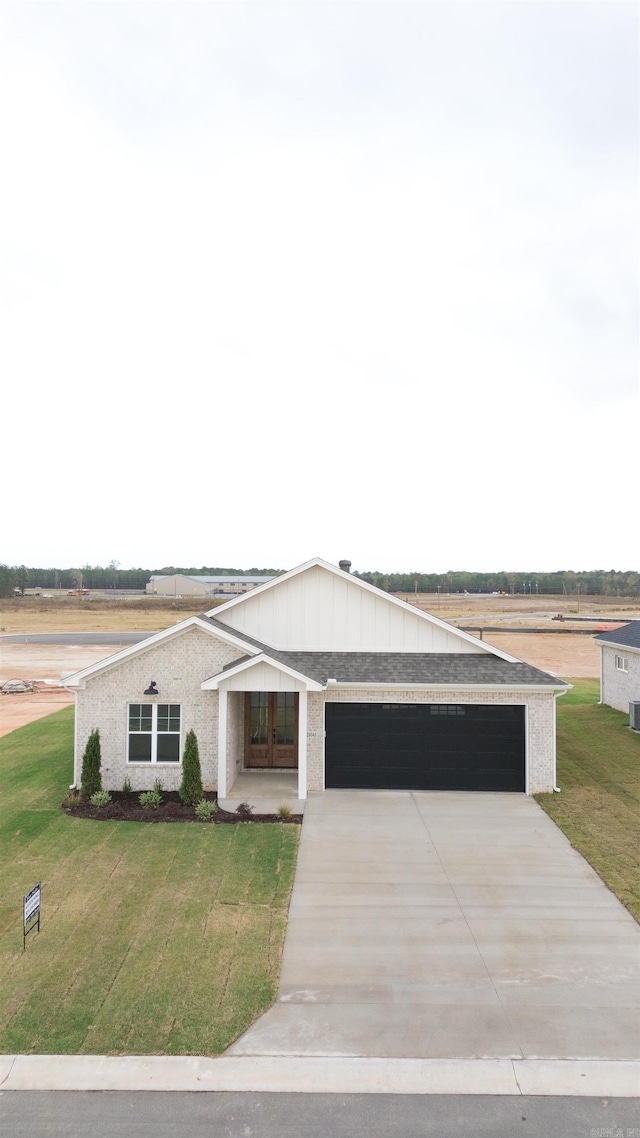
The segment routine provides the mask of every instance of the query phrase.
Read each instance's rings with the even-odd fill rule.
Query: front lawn
[[[628,715],[598,704],[599,690],[598,680],[574,680],[574,690],[557,701],[557,780],[562,793],[535,796],[540,804],[633,915],[640,921],[640,756],[640,735],[630,732]]]
[[[271,1004],[275,998],[299,833],[298,826],[251,823],[230,826],[92,821],[70,817],[59,808],[72,774],[73,711],[72,707],[0,738],[0,1052],[116,1054],[219,1054]],[[32,932],[22,953],[22,897],[38,880],[42,882],[42,932]]]

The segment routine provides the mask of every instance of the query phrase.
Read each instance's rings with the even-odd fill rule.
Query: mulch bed
[[[112,801],[107,806],[100,808],[92,806],[88,798],[69,796],[62,804],[63,810],[71,816],[99,820],[117,820],[155,823],[160,822],[197,822],[201,824],[235,824],[249,822],[289,824],[301,824],[303,816],[298,813],[284,819],[277,814],[262,814],[251,811],[229,812],[219,807],[205,823],[198,819],[192,806],[184,805],[177,792],[163,792],[163,803],[156,809],[141,807],[137,792],[127,795],[120,792],[111,792]],[[216,793],[205,793],[204,798],[215,803],[217,799]]]

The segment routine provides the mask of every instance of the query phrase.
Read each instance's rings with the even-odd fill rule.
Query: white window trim
[[[182,765],[183,741],[183,720],[181,704],[173,704],[169,701],[163,702],[162,706],[178,706],[180,710],[180,731],[169,733],[178,735],[178,761],[158,761],[157,756],[158,731],[157,727],[158,711],[159,703],[152,703],[151,754],[151,761],[130,760],[129,755],[130,738],[132,734],[149,734],[145,732],[131,732],[129,726],[129,711],[131,706],[144,706],[145,700],[128,702],[126,708],[127,765],[143,768],[148,768],[154,766],[161,766],[169,768],[178,768]]]
[[[615,666],[616,670],[627,673],[629,669],[628,666],[628,657],[622,655],[616,654],[615,657]]]

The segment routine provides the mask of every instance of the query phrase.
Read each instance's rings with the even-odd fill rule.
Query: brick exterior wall
[[[610,646],[603,646],[601,650],[602,654],[602,682],[601,699],[603,703],[628,714],[630,701],[640,700],[640,653],[626,648]],[[624,672],[615,668],[615,659],[616,655],[626,657],[628,661],[628,672]]]
[[[101,736],[103,786],[108,790],[120,790],[127,775],[135,791],[150,789],[158,777],[166,790],[178,790],[181,780],[182,764],[127,764],[128,707],[130,703],[173,703],[181,705],[181,756],[187,731],[193,727],[198,739],[204,788],[217,789],[218,691],[201,691],[200,683],[243,655],[238,649],[194,626],[179,634],[122,661],[117,667],[86,680],[86,688],[77,691],[76,718],[76,780],[79,786],[82,755],[91,729],[98,727]],[[512,691],[428,690],[368,689],[364,688],[308,692],[308,791],[324,790],[324,705],[326,701],[506,704],[525,704],[528,710],[527,729],[528,793],[553,790],[554,762],[553,694],[546,692],[517,693]],[[228,692],[227,747],[227,779],[230,788],[244,762],[244,692]],[[156,681],[160,695],[154,700],[142,694],[152,678]]]
[[[400,690],[396,689],[376,690],[362,688],[308,693],[308,791],[313,792],[324,790],[324,704],[329,701],[333,702],[454,703],[517,705],[527,706],[527,746],[528,790],[530,794],[553,790],[554,778],[554,696],[546,692],[523,694],[509,691],[489,692],[451,689],[445,693],[441,690]]]
[[[182,715],[180,753],[182,757],[186,733],[193,727],[198,739],[204,789],[216,789],[217,782],[218,692],[200,690],[201,683],[244,654],[236,648],[196,627],[191,628],[123,661],[117,667],[86,680],[86,689],[78,690],[76,700],[76,779],[79,786],[82,757],[89,734],[94,727],[100,729],[103,788],[120,791],[127,775],[135,791],[150,790],[158,777],[166,790],[178,790],[182,776],[182,764],[127,764],[128,707],[129,703],[180,703]],[[152,679],[156,681],[160,696],[155,699],[142,695]]]

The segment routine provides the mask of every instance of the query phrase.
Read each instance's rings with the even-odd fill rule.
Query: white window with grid
[[[130,704],[128,708],[128,744],[127,763],[148,763],[155,764],[180,762],[181,723],[181,706],[174,704]]]

